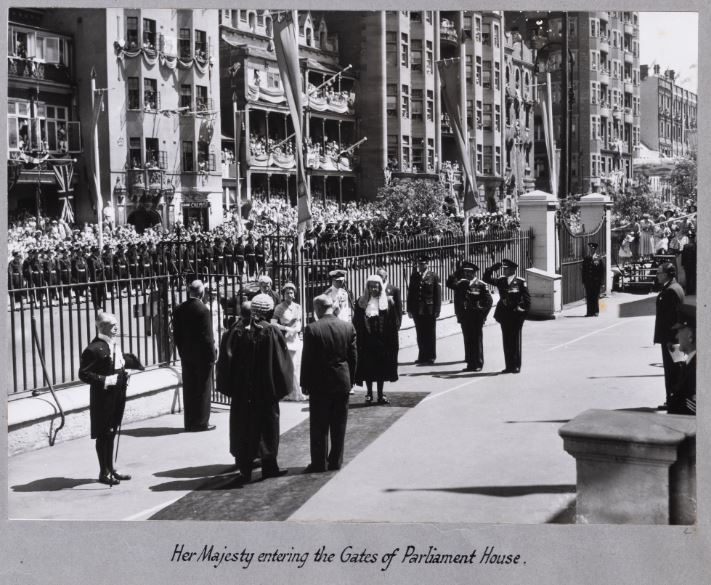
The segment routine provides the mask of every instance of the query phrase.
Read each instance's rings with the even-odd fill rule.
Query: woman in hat
[[[644,214],[639,223],[639,256],[643,258],[654,254],[654,230],[655,226],[651,219],[649,214]]]
[[[654,227],[654,248],[655,254],[666,254],[669,246],[669,240],[670,232],[665,215],[661,214],[658,217],[658,222]]]
[[[389,404],[389,399],[383,394],[385,381],[393,382],[398,380],[398,359],[399,345],[397,319],[393,298],[387,296],[382,279],[377,275],[370,275],[366,283],[366,290],[355,305],[353,321],[356,331],[358,358],[355,376],[355,385],[361,385],[365,382],[367,391],[365,403],[373,403],[372,383],[376,381],[378,397],[377,404]]]
[[[284,400],[301,401],[307,399],[301,391],[298,377],[300,370],[302,349],[303,345],[300,335],[302,328],[302,310],[300,305],[295,302],[296,286],[288,281],[281,290],[283,300],[275,307],[271,321],[284,335],[294,368],[294,379],[293,390]]]

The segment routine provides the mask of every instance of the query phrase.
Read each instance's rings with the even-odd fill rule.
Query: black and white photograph
[[[50,527],[42,547],[62,546],[63,526],[77,526],[96,557],[76,561],[99,572],[104,551],[91,535],[114,535],[132,572],[100,583],[261,582],[376,581],[479,583],[532,582],[560,562],[566,583],[612,583],[616,562],[576,581],[573,559],[543,559],[545,547],[533,534],[553,535],[560,549],[567,538],[610,528],[673,534],[670,551],[639,543],[646,563],[636,577],[650,583],[701,583],[693,573],[682,579],[671,552],[702,568],[698,528],[708,487],[697,476],[697,421],[709,420],[697,406],[697,318],[704,320],[703,266],[697,255],[700,185],[705,173],[699,137],[701,81],[699,32],[709,15],[680,7],[669,13],[621,3],[622,10],[481,10],[476,6],[316,7],[145,7],[119,2],[91,7],[13,4],[7,8],[6,130],[7,291],[5,309],[6,527],[21,526],[6,577],[13,585],[51,581],[30,576],[29,535]],[[153,557],[133,549],[154,542]],[[51,583],[71,582],[66,567]],[[510,529],[525,529],[525,545]]]

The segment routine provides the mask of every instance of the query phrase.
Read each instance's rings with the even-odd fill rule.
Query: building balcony
[[[634,125],[634,117],[632,113],[631,108],[626,108],[624,120],[626,124]]]
[[[624,82],[624,92],[626,93],[630,93],[630,94],[634,93],[634,85],[632,81],[628,79],[627,78]]]
[[[609,70],[600,68],[598,72],[598,76],[599,82],[608,85],[610,84],[610,74]]]
[[[49,63],[31,58],[24,58],[12,56],[8,56],[8,76],[21,78],[33,83],[40,82],[45,82],[69,85],[72,85],[71,72],[70,68],[60,63]]]
[[[237,163],[222,163],[222,179],[237,179]]]
[[[441,43],[445,43],[454,46],[458,46],[459,42],[459,37],[453,23],[446,19],[442,19],[440,23],[440,39]]]
[[[609,118],[611,114],[610,106],[606,103],[602,103],[600,106],[600,116],[602,117]]]
[[[624,53],[624,62],[628,64],[633,64],[634,62],[634,54],[629,50],[625,50]]]
[[[617,120],[621,120],[623,115],[622,111],[619,107],[615,106],[612,113],[613,117]]]
[[[609,52],[610,47],[609,44],[609,40],[606,34],[601,34],[598,40],[598,44],[599,50],[607,52]]]
[[[624,34],[629,35],[634,35],[634,27],[632,23],[630,22],[625,22],[624,25]]]

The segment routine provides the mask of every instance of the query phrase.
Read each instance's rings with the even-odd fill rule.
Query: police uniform
[[[522,328],[526,315],[530,308],[530,297],[525,280],[513,275],[511,277],[503,276],[494,279],[492,273],[503,265],[512,269],[516,268],[517,264],[509,260],[492,265],[483,274],[482,281],[497,287],[500,297],[493,317],[501,326],[506,367],[504,373],[519,373],[521,367],[522,341]]]
[[[486,284],[474,275],[479,270],[475,264],[465,261],[459,270],[447,278],[447,287],[454,291],[454,304],[455,314],[462,330],[465,353],[466,371],[480,371],[484,364],[483,339],[483,326],[492,306],[493,301]],[[467,269],[471,270],[471,279],[463,272]]]
[[[582,264],[582,279],[585,291],[587,307],[586,316],[599,316],[599,299],[601,287],[604,280],[605,272],[605,262],[603,258],[597,255],[598,244],[591,241],[588,245],[592,254],[584,257]]]
[[[352,322],[354,301],[352,295],[345,286],[337,287],[333,285],[325,290],[324,294],[330,297],[333,303],[334,315],[343,321]],[[329,272],[329,276],[334,280],[341,279],[345,280],[346,275],[346,271],[342,269],[336,269]]]
[[[106,296],[105,270],[103,260],[99,254],[99,250],[95,247],[88,259],[88,268],[90,279],[93,283],[90,290],[92,301],[95,307],[98,308],[104,303]]]
[[[407,311],[412,317],[415,325],[418,348],[418,358],[415,363],[433,363],[436,359],[436,322],[441,310],[441,289],[439,276],[429,269],[420,270],[416,269],[411,273],[407,293]],[[428,260],[422,256],[418,262],[424,263]]]
[[[20,253],[17,251],[13,251],[13,258],[10,263],[8,269],[8,287],[10,290],[15,289],[20,289],[24,288],[23,284],[22,269],[22,261],[20,257]],[[20,302],[22,298],[22,292],[16,292],[12,295],[16,302]]]

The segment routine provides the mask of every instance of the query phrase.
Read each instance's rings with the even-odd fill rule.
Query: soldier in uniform
[[[334,269],[328,273],[332,280],[332,285],[323,293],[332,299],[333,307],[333,314],[343,321],[352,322],[354,302],[352,294],[346,287],[346,270],[342,269]]]
[[[72,278],[75,285],[75,295],[77,299],[86,296],[86,285],[89,279],[88,268],[87,261],[83,250],[81,246],[75,247],[75,251],[72,263]]]
[[[49,300],[53,303],[58,302],[58,292],[59,278],[58,265],[56,256],[56,252],[54,248],[49,248],[46,253],[46,257],[43,263],[44,276],[44,280],[48,288]]]
[[[24,288],[22,269],[23,264],[20,251],[15,249],[12,254],[12,259],[9,264],[8,271],[8,288],[11,290],[15,289],[15,290]],[[16,292],[12,294],[11,299],[17,302],[22,302],[22,292]]]
[[[154,276],[153,257],[151,253],[144,242],[140,243],[138,252],[139,270],[142,277],[142,290],[149,291],[152,283],[152,277]]]
[[[530,295],[525,281],[515,275],[518,264],[505,258],[502,262],[497,262],[485,270],[482,279],[486,283],[497,287],[499,294],[499,300],[495,309],[494,318],[501,325],[505,362],[505,368],[502,373],[519,373],[521,368],[522,341],[522,329],[525,318],[530,308]],[[493,278],[493,273],[503,267],[504,273],[502,277]]]
[[[107,293],[111,293],[112,297],[116,292],[114,281],[115,275],[113,257],[113,253],[110,244],[104,244],[104,245],[101,257],[104,268],[104,275],[106,282]]]
[[[57,262],[58,265],[59,279],[62,286],[61,291],[61,295],[68,299],[71,297],[71,288],[67,286],[71,284],[72,276],[72,265],[68,249],[64,247],[60,247],[60,255]]]
[[[235,267],[235,251],[232,237],[226,237],[223,249],[223,253],[224,261],[225,271],[228,276],[233,276]]]
[[[119,243],[117,246],[116,253],[113,260],[114,264],[114,272],[115,276],[119,281],[119,291],[121,294],[125,293],[128,287],[128,276],[129,278],[128,259],[125,253],[123,244]]]
[[[436,359],[436,322],[441,310],[441,290],[440,279],[432,270],[428,269],[428,257],[423,255],[418,258],[417,267],[411,274],[407,292],[407,306],[408,316],[413,319],[415,325],[418,348],[418,357],[415,364],[433,364]]]
[[[139,276],[139,263],[138,254],[135,243],[129,242],[126,253],[126,257],[128,264],[128,272],[130,288],[134,293],[139,286],[138,278]]]
[[[464,344],[466,366],[464,370],[478,372],[482,370],[484,364],[483,341],[483,327],[493,303],[492,297],[485,283],[476,276],[479,269],[477,265],[468,261],[464,261],[459,270],[448,277],[446,286],[454,291],[454,307],[457,320],[461,326]]]
[[[604,281],[605,275],[605,263],[603,258],[598,255],[598,243],[589,241],[588,246],[591,253],[583,258],[582,267],[582,280],[585,288],[585,292],[587,307],[586,317],[599,316],[599,299],[601,287]]]
[[[245,259],[247,266],[247,278],[250,280],[256,271],[256,254],[255,249],[254,238],[252,234],[250,234],[244,247],[244,251]]]
[[[212,247],[212,260],[211,271],[217,283],[221,282],[221,277],[225,272],[225,254],[223,241],[221,237],[215,237],[213,246]]]
[[[255,260],[258,272],[258,273],[262,273],[264,271],[266,260],[264,241],[261,237],[256,243],[254,247],[255,256]]]
[[[93,283],[90,288],[91,298],[95,308],[97,310],[105,304],[106,294],[105,271],[103,260],[100,254],[98,246],[92,246],[91,253],[87,260],[88,270],[90,279]]]
[[[241,235],[237,237],[234,248],[234,257],[236,262],[237,270],[237,276],[241,279],[244,273],[245,257],[245,246],[243,241],[243,237]]]

